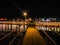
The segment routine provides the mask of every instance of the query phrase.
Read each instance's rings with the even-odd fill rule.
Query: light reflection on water
[[[60,32],[60,27],[50,27],[38,26],[34,26],[39,30],[50,31],[55,31]]]
[[[14,25],[2,24],[4,25],[0,24],[0,30],[7,31],[5,30],[9,31],[7,30],[17,31],[15,30],[20,31],[22,31],[27,29],[27,25],[26,24],[24,28],[24,25]]]
[[[20,31],[21,31],[21,32],[28,29],[26,28],[29,26],[25,25],[26,26],[22,25],[12,25],[12,26],[9,24],[10,25],[6,24],[2,24],[4,25],[0,24],[0,30],[2,30],[7,31],[5,30],[9,31],[7,30],[17,31],[15,30]],[[39,30],[44,30],[51,31],[55,31],[60,32],[60,27],[49,27],[39,26],[35,26],[35,28],[37,28]]]
[[[0,30],[2,30],[2,24],[0,24]]]

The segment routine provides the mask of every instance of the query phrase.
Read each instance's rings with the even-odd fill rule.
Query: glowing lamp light
[[[27,12],[23,12],[23,14],[26,18],[27,15]]]

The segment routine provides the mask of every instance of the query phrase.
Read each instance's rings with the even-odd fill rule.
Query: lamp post
[[[26,22],[27,12],[25,10],[23,13],[24,18],[25,16],[24,25],[24,29],[25,31],[25,26]]]
[[[25,22],[26,24],[26,20],[27,12],[23,12],[23,14],[25,18]]]

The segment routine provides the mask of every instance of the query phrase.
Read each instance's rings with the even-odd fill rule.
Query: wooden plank
[[[23,40],[22,45],[38,45],[38,44],[40,41],[40,44],[39,45],[41,45],[41,44],[44,45],[45,45],[44,39],[43,41],[42,38],[40,34],[39,33],[36,28],[30,27],[29,27],[27,31]]]
[[[29,36],[28,31],[27,31],[23,39],[22,44],[23,45],[27,45],[28,39]]]

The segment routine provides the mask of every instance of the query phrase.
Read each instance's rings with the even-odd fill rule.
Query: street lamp
[[[23,13],[25,18],[26,20],[27,12],[26,12]]]
[[[26,21],[27,12],[25,12],[27,11],[23,12],[23,14],[25,18],[25,23]]]
[[[24,18],[25,16],[24,25],[24,31],[26,29],[25,26],[26,22],[27,12],[25,10],[23,13]]]

